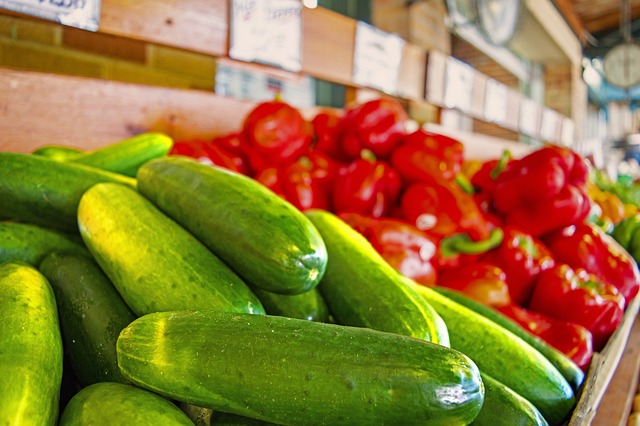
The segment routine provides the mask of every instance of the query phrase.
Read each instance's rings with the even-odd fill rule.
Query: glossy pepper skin
[[[252,173],[249,167],[248,161],[240,144],[244,142],[240,134],[231,134],[209,140],[196,139],[188,140],[176,141],[168,155],[180,155],[193,158],[202,163],[212,165],[217,165],[241,174],[248,175]]]
[[[279,166],[300,156],[308,150],[312,142],[312,125],[306,121],[298,110],[285,102],[275,100],[258,104],[245,118],[242,131],[249,144],[249,161],[252,168],[256,173],[267,167],[274,166]]]
[[[314,134],[314,138],[313,149],[322,152],[334,159],[342,159],[342,153],[338,133],[340,121],[342,116],[339,112],[332,110],[320,111],[315,115],[311,122]]]
[[[466,233],[475,241],[487,239],[493,227],[491,223],[486,220],[472,196],[464,192],[454,182],[434,181],[428,182],[420,182],[408,185],[403,192],[400,199],[400,208],[404,219],[421,229],[442,237],[450,236],[459,233]]]
[[[254,178],[291,203],[301,211],[313,208],[331,210],[331,201],[330,192],[338,170],[338,165],[323,153],[313,150],[279,168],[271,167],[263,170]]]
[[[336,213],[350,212],[377,217],[388,216],[397,200],[401,189],[401,180],[398,174],[387,162],[378,160],[369,151],[363,150],[362,157],[341,168],[336,179],[332,196],[332,205]]]
[[[423,285],[432,286],[436,284],[437,272],[433,262],[436,250],[437,240],[433,237],[402,220],[391,218],[376,218],[355,213],[343,213],[338,216],[364,236],[372,245],[377,252],[395,269],[402,274]]]
[[[437,285],[457,290],[465,294],[469,297],[483,304],[497,308],[509,305],[511,302],[509,294],[508,286],[506,282],[506,275],[502,269],[497,266],[487,262],[477,262],[454,269],[440,270]]]
[[[558,320],[534,311],[528,310],[520,306],[514,305],[509,305],[498,309],[502,314],[510,318],[532,334],[539,337],[551,346],[564,354],[586,373],[593,355],[593,338],[591,332],[584,327],[573,322]]]
[[[457,140],[446,136],[419,129],[414,132],[404,136],[398,146],[394,149],[390,159],[391,164],[397,169],[405,183],[410,183],[426,181],[431,181],[435,178],[450,181],[454,179],[461,171],[464,158],[463,144]]]
[[[600,280],[615,287],[628,303],[636,296],[640,287],[640,275],[637,264],[633,258],[618,242],[596,225],[591,223],[581,223],[560,230],[545,236],[542,240],[550,250],[557,263],[565,263],[574,268],[581,268],[594,275]]]
[[[526,306],[531,296],[537,279],[541,272],[554,266],[555,262],[548,248],[538,239],[516,227],[508,226],[503,228],[504,239],[501,245],[483,256],[483,260],[488,261],[500,267],[505,273],[512,303],[522,306]]]
[[[556,319],[574,322],[587,328],[593,334],[593,347],[597,350],[602,348],[610,336],[614,332],[621,322],[624,314],[625,299],[614,286],[600,281],[596,276],[590,274],[584,269],[574,269],[565,264],[560,264],[541,273],[536,284],[529,307],[533,311],[539,312]]]
[[[537,236],[580,222],[586,219],[591,209],[591,202],[586,192],[586,184],[588,177],[588,169],[582,157],[568,149],[556,146],[546,146],[518,160],[511,161],[506,169],[496,177],[493,193],[494,206],[503,217],[506,223],[521,227],[532,235]]]
[[[408,116],[402,105],[398,101],[388,98],[381,98],[366,102],[354,107],[347,109],[339,124],[339,136],[342,148],[342,156],[348,160],[359,159],[360,153],[363,149],[370,150],[377,158],[386,160],[390,155],[405,133],[405,125],[408,120]]]

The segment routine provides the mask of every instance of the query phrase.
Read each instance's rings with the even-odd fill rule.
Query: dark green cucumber
[[[318,287],[336,322],[343,325],[358,326],[419,338],[447,346],[448,342],[446,326],[434,309],[417,293],[405,284],[396,270],[383,259],[363,236],[334,214],[321,210],[309,210],[305,213],[319,231],[326,245],[329,259],[324,277]]]
[[[136,318],[114,287],[93,259],[69,253],[53,252],[44,259],[39,268],[42,274],[47,278],[55,293],[65,350],[78,382],[83,386],[103,381],[127,383],[117,366],[116,349],[116,341],[121,330]]]
[[[455,350],[414,338],[358,327],[351,327],[276,316],[240,314],[208,310],[164,312],[146,315],[136,320],[122,331],[117,343],[118,362],[123,374],[135,384],[182,402],[280,424],[303,425],[456,425],[467,424],[476,417],[482,405],[484,390],[478,369],[469,358]]]
[[[261,420],[251,418],[229,413],[219,412],[215,412],[212,416],[210,424],[216,426],[273,426],[277,424],[268,422]]]
[[[77,148],[65,146],[57,145],[47,145],[42,147],[38,148],[31,152],[32,156],[33,155],[43,156],[54,160],[61,161],[65,161],[80,155],[85,152]]]
[[[58,404],[62,380],[63,358],[63,350],[54,294],[46,278],[30,265],[18,262],[0,262],[0,310],[2,317],[0,324],[0,425],[56,425],[59,408]]]
[[[329,321],[329,313],[328,308],[317,287],[306,292],[294,295],[285,295],[271,292],[257,288],[252,289],[258,297],[264,307],[267,314],[301,319],[305,319],[310,321],[325,322]]]
[[[506,316],[494,309],[469,298],[457,291],[441,287],[433,287],[434,290],[478,313],[513,333],[537,350],[547,358],[565,378],[577,393],[584,380],[584,372],[574,363],[562,353],[549,345],[543,340],[527,331],[518,324]]]
[[[8,222],[0,222],[0,262],[9,261],[21,261],[32,265],[38,267],[46,255],[55,250],[67,251],[82,255],[91,256],[82,242],[77,242],[71,237],[63,233],[32,224]]]
[[[135,177],[140,166],[150,160],[165,156],[169,153],[173,145],[173,140],[168,136],[162,133],[148,132],[108,145],[69,159],[69,161],[82,164],[132,177]]]
[[[481,370],[510,388],[531,402],[542,414],[549,424],[560,425],[570,414],[575,404],[575,395],[569,383],[543,355],[514,334],[474,311],[429,288],[405,278],[407,285],[415,289],[432,305],[445,321],[449,332],[451,347],[462,352],[471,358]]]
[[[485,397],[483,405],[478,415],[471,424],[474,426],[548,426],[547,422],[537,408],[527,400],[500,382],[481,372],[481,376],[485,387]]]
[[[264,313],[264,309],[256,296],[236,274],[192,235],[166,216],[149,201],[133,189],[119,184],[104,183],[95,185],[84,194],[78,206],[78,223],[81,235],[87,247],[127,304],[137,316],[158,311],[186,309],[216,309],[235,312]]]
[[[77,232],[77,222],[76,215],[78,203],[83,193],[94,184],[101,182],[117,182],[135,186],[135,180],[125,176],[82,165],[56,161],[45,157],[16,153],[0,152],[0,216],[72,232]]]
[[[148,162],[140,168],[138,175],[139,190],[163,211],[191,232],[229,265],[252,286],[283,294],[299,294],[314,288],[323,276],[327,259],[325,245],[317,231],[310,222],[299,210],[253,179],[219,167],[206,165],[184,157],[173,156]]]
[[[180,410],[175,404],[152,392],[131,385],[114,382],[100,382],[88,386],[79,391],[70,401],[63,411],[60,419],[59,426],[103,426],[122,425],[151,426],[160,425],[164,426],[179,425],[185,426],[193,424],[187,415]]]

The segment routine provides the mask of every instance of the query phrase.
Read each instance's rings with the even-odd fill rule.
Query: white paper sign
[[[302,4],[300,0],[233,0],[231,4],[230,43],[229,54],[231,58],[248,62],[257,62],[280,67],[287,70],[296,72],[301,70],[301,16]]]
[[[0,8],[2,8],[16,12],[30,15],[56,22],[66,25],[97,32],[99,25],[101,6],[101,0],[0,0]]]
[[[463,112],[469,112],[471,109],[474,74],[474,69],[470,66],[450,56],[447,60],[445,86],[445,106],[449,108],[455,108]]]
[[[502,124],[506,121],[507,113],[508,90],[507,86],[493,79],[488,79],[486,87],[484,116],[487,121],[494,122],[498,124]]]
[[[356,27],[353,78],[355,84],[380,90],[389,94],[395,94],[397,90],[397,83],[405,40],[397,35],[385,32],[359,20]]]
[[[523,98],[520,105],[520,115],[519,119],[521,132],[529,136],[536,138],[539,136],[539,125],[540,105],[534,101],[528,98]]]
[[[551,142],[558,142],[558,133],[559,117],[557,113],[553,110],[549,108],[543,108],[542,121],[540,135],[542,139]]]

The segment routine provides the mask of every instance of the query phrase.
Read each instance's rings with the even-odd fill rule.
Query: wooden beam
[[[586,31],[584,23],[575,10],[571,0],[554,0],[555,5],[558,10],[562,15],[579,39],[582,45],[586,45],[587,39],[585,32]]]

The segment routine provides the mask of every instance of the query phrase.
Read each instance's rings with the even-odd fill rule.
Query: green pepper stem
[[[490,175],[491,179],[495,180],[498,176],[500,174],[504,171],[508,163],[512,157],[512,153],[508,150],[504,150],[501,155],[501,156],[493,170],[491,170]]]
[[[466,193],[470,195],[471,195],[475,194],[475,190],[471,182],[467,176],[462,173],[458,173],[455,178],[455,181],[458,186]]]
[[[470,238],[468,234],[464,233],[457,234],[449,237],[443,238],[440,242],[440,249],[443,257],[451,257],[460,254],[481,254],[499,246],[502,242],[504,238],[504,232],[499,228],[494,228],[487,239],[479,241],[475,241]]]

